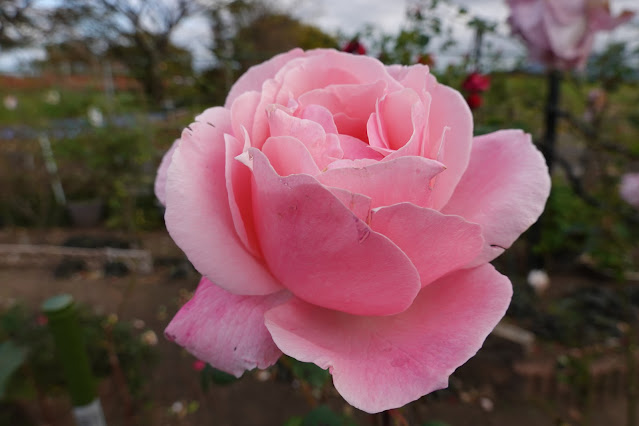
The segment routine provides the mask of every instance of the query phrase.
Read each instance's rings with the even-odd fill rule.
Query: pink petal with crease
[[[448,216],[433,210],[421,208],[409,203],[403,203],[385,207],[373,211],[370,224],[372,229],[390,238],[411,260],[420,274],[422,288],[446,274],[461,268],[477,257],[483,248],[482,230],[480,226],[469,222],[458,216]]]
[[[318,175],[320,171],[310,153],[304,144],[294,137],[288,136],[275,136],[267,139],[262,148],[262,152],[267,156],[271,165],[280,176],[285,176],[302,173],[314,176]]]
[[[280,290],[281,286],[272,276],[262,263],[248,252],[236,232],[230,208],[225,176],[226,162],[226,150],[223,132],[231,133],[229,111],[218,107],[209,117],[215,127],[202,123],[193,123],[183,134],[181,142],[175,151],[169,168],[166,187],[166,210],[165,219],[167,228],[174,241],[181,248],[198,271],[231,293],[252,295],[267,294]]]
[[[439,162],[421,157],[400,157],[393,160],[376,163],[360,168],[338,168],[330,169],[318,176],[318,180],[325,185],[343,188],[352,192],[364,194],[372,199],[372,208],[405,202],[410,202],[421,207],[429,207],[431,194],[429,183],[430,179],[442,172],[446,168]]]
[[[400,312],[409,307],[420,286],[418,273],[406,255],[384,236],[374,232],[325,187],[308,175],[294,175],[279,178],[262,152],[252,148],[248,153],[253,156],[254,189],[253,196],[258,235],[265,258],[270,270],[282,284],[297,296],[313,304],[358,315],[387,315]]]
[[[291,294],[284,291],[265,296],[238,296],[224,290],[203,277],[192,299],[182,307],[168,325],[165,331],[166,337],[182,346],[199,359],[207,362],[216,368],[239,377],[247,370],[255,368],[266,368],[274,364],[281,355],[281,351],[277,348],[264,324],[264,313],[288,300]]]
[[[251,174],[250,170],[234,158],[243,153],[244,143],[232,136],[225,134],[225,177],[229,206],[234,226],[237,234],[244,246],[253,256],[260,257],[259,249],[256,238],[252,213],[252,199],[250,187],[251,183]]]
[[[319,105],[309,105],[301,108],[300,112],[296,115],[300,118],[310,120],[320,124],[326,133],[338,134],[338,130],[333,119],[333,116],[329,110]]]
[[[475,138],[470,163],[463,177],[442,213],[459,215],[471,222],[481,224],[485,243],[483,253],[472,265],[484,263],[492,260],[498,256],[507,248],[529,227],[536,221],[543,211],[545,204],[550,192],[550,179],[544,158],[532,143],[530,135],[518,130],[504,130]]]
[[[355,160],[358,159],[369,159],[380,160],[384,158],[384,156],[371,148],[368,144],[357,138],[348,135],[340,134],[339,136],[340,145],[343,152],[343,159]]]
[[[348,403],[359,409],[372,413],[400,407],[438,389],[446,387],[449,375],[478,351],[486,337],[504,315],[512,294],[512,288],[508,279],[487,264],[477,268],[452,273],[425,287],[408,310],[398,315],[386,317],[359,317],[320,308],[294,299],[265,313],[266,325],[278,347],[286,354],[304,362],[312,362],[332,373],[335,387]]]
[[[336,198],[358,218],[364,222],[368,223],[371,211],[371,199],[368,197],[361,194],[354,193],[340,188],[330,187],[326,187]]]

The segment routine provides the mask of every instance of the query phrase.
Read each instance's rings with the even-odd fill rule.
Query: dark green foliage
[[[46,325],[46,319],[41,315],[31,312],[21,305],[15,305],[0,312],[0,345],[4,348],[9,347],[20,348],[24,356],[19,373],[13,374],[8,384],[6,398],[34,398],[37,390],[45,393],[56,392],[64,387],[65,379],[56,359],[53,339]],[[112,373],[109,358],[109,348],[113,348],[117,356],[131,394],[135,397],[141,397],[149,368],[153,365],[155,354],[154,348],[140,340],[140,333],[128,322],[108,320],[105,316],[93,314],[87,308],[81,308],[79,314],[80,322],[93,373],[99,378],[107,377]],[[0,354],[3,366],[5,352]]]
[[[234,376],[225,372],[219,370],[213,367],[208,363],[200,373],[200,384],[202,389],[206,392],[210,388],[212,384],[222,386],[230,384],[236,382],[238,379]]]
[[[292,417],[282,426],[355,426],[356,424],[353,420],[346,416],[337,414],[327,406],[321,405],[313,410],[303,417]]]

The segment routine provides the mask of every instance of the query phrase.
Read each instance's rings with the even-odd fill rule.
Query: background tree
[[[0,51],[16,47],[22,46],[29,41],[28,32],[34,25],[35,16],[34,15],[34,0],[0,0]]]
[[[216,75],[224,80],[223,93],[227,92],[233,82],[251,66],[262,62],[279,53],[284,52],[296,47],[307,49],[322,47],[331,47],[336,48],[338,44],[335,38],[314,26],[303,23],[285,11],[263,1],[245,0],[235,0],[214,7],[209,11],[214,39],[212,51],[217,61],[217,65],[209,71],[209,75]]]
[[[165,61],[178,49],[171,43],[171,37],[178,26],[185,20],[203,9],[197,2],[186,0],[160,0],[156,1],[144,0],[137,1],[125,0],[73,0],[74,5],[91,8],[91,13],[84,18],[83,26],[75,26],[85,33],[85,37],[91,38],[106,46],[105,52],[128,68],[132,77],[138,81],[151,103],[157,106],[164,100],[165,90],[163,71],[167,67]]]

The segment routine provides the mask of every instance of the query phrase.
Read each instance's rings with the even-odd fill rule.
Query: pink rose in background
[[[184,305],[164,333],[204,362],[239,377],[245,370],[272,366],[282,353],[330,370],[336,388],[351,405],[371,413],[398,407],[447,385],[449,374],[475,354],[507,309],[512,292],[510,281],[489,264],[541,215],[551,185],[545,162],[527,134],[517,130],[507,130],[473,138],[473,116],[459,92],[438,83],[425,65],[387,67],[372,57],[351,55],[333,50],[302,51],[297,48],[250,69],[232,88],[224,106],[205,110],[174,145],[158,174],[156,192],[166,202],[166,228],[203,277],[193,298]]]
[[[639,208],[639,173],[629,173],[622,176],[620,187],[620,194],[622,198],[628,203],[634,207]]]
[[[509,22],[514,33],[519,35],[524,41],[528,48],[530,57],[551,67],[566,70],[576,68],[582,68],[585,64],[592,48],[594,40],[594,36],[597,31],[610,30],[632,18],[633,12],[625,11],[617,17],[613,17],[610,12],[609,1],[602,0],[506,0],[511,9]]]

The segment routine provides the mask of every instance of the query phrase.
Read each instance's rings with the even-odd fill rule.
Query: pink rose
[[[622,176],[620,187],[620,194],[622,198],[628,203],[634,207],[639,208],[639,173],[629,173]]]
[[[375,58],[327,50],[302,51],[297,48],[250,69],[232,88],[224,106],[206,110],[184,132],[157,178],[166,203],[166,224],[171,235],[203,277],[193,298],[177,313],[165,334],[203,361],[239,377],[246,369],[270,367],[283,354],[330,369],[336,388],[351,405],[371,413],[400,406],[447,385],[448,376],[475,353],[507,309],[512,291],[510,282],[489,264],[540,216],[551,186],[546,165],[528,135],[514,129],[474,138],[471,112],[459,92],[438,83],[424,65],[386,67]]]
[[[616,18],[611,15],[608,0],[507,0],[511,10],[509,21],[514,33],[519,35],[524,41],[528,48],[530,57],[551,67],[565,70],[575,68],[582,68],[585,64],[592,48],[595,32],[605,30],[611,30],[632,18],[633,12],[626,11]]]

